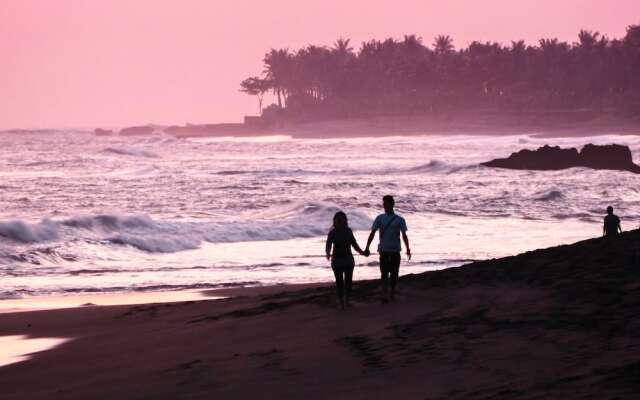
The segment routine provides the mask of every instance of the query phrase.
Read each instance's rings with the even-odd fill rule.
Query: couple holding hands
[[[406,250],[407,258],[411,260],[411,253],[407,233],[407,226],[404,218],[394,213],[395,200],[391,195],[383,196],[383,207],[385,212],[377,216],[373,223],[365,250],[361,249],[348,225],[347,215],[341,210],[334,215],[332,228],[328,235],[326,243],[326,258],[331,261],[331,266],[335,276],[337,292],[341,308],[348,306],[352,287],[352,280],[355,263],[351,248],[352,247],[360,254],[367,257],[371,254],[369,249],[375,235],[379,230],[379,242],[378,249],[380,260],[380,267],[383,295],[383,302],[393,301],[399,273],[401,247],[400,236],[402,235]]]

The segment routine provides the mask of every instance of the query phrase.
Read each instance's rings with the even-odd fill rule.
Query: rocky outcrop
[[[238,123],[221,123],[219,124],[188,124],[185,126],[170,126],[164,129],[164,133],[177,137],[188,137],[211,136],[225,136],[246,135],[256,131],[252,130],[250,126]]]
[[[634,164],[631,152],[629,147],[615,144],[602,146],[588,144],[581,150],[580,155],[582,161],[585,166],[596,169],[608,169],[625,170],[640,174],[640,166]]]
[[[563,149],[557,146],[553,147],[546,145],[536,150],[522,150],[503,159],[497,159],[481,164],[488,167],[527,170],[558,170],[575,167],[584,167],[598,169],[629,171],[635,173],[640,173],[640,166],[634,164],[630,149],[626,146],[614,144],[610,145],[598,145],[588,144],[579,152],[574,148]]]
[[[120,130],[119,135],[122,136],[148,135],[153,134],[156,129],[155,127],[146,125],[148,126],[136,126],[124,128]]]
[[[94,134],[97,136],[111,136],[115,133],[111,130],[104,129],[98,128],[97,127],[94,131]]]

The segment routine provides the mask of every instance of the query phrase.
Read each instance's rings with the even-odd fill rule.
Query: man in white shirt
[[[370,246],[378,230],[380,232],[378,250],[380,258],[380,264],[381,278],[383,290],[383,301],[390,301],[394,300],[395,294],[395,290],[398,279],[401,256],[401,247],[400,236],[402,235],[406,250],[407,258],[411,260],[411,253],[409,245],[409,241],[406,233],[407,229],[406,221],[394,212],[395,199],[391,196],[387,195],[383,197],[383,205],[385,213],[377,216],[373,223],[364,253],[366,256],[370,255]]]

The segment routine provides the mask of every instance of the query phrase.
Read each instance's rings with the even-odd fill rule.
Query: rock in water
[[[534,151],[525,149],[511,155],[507,158],[503,159],[496,159],[489,162],[483,163],[483,165],[491,167],[501,168],[533,170],[555,170],[569,168],[576,166],[579,162],[579,153],[575,148],[567,149],[562,149],[558,146],[552,147],[546,145]]]
[[[498,159],[483,163],[484,166],[499,168],[529,170],[558,170],[575,167],[584,167],[596,169],[602,169],[628,171],[635,173],[640,173],[640,166],[634,164],[630,150],[627,146],[614,144],[610,145],[598,145],[588,144],[579,152],[574,148],[563,149],[557,146],[553,147],[546,145],[536,150],[524,150],[511,154],[508,158]]]
[[[94,134],[97,136],[111,136],[115,133],[111,130],[104,129],[98,128],[97,127],[94,131]]]
[[[134,127],[129,127],[121,129],[119,133],[120,136],[129,136],[146,135],[150,135],[154,133],[155,129],[153,126],[132,126]]]
[[[613,169],[630,171],[636,173],[640,173],[640,166],[634,164],[630,149],[626,146],[615,144],[600,146],[591,144],[587,144],[580,152],[580,156],[584,165],[585,166],[596,169]]]

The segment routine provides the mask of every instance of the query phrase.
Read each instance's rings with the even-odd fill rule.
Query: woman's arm
[[[334,231],[330,231],[327,237],[325,249],[327,261],[331,259],[331,250],[333,241],[333,237],[332,232]]]
[[[353,247],[360,255],[364,255],[364,251],[362,250],[358,244],[356,239],[351,230],[350,237],[351,235],[351,244]]]

